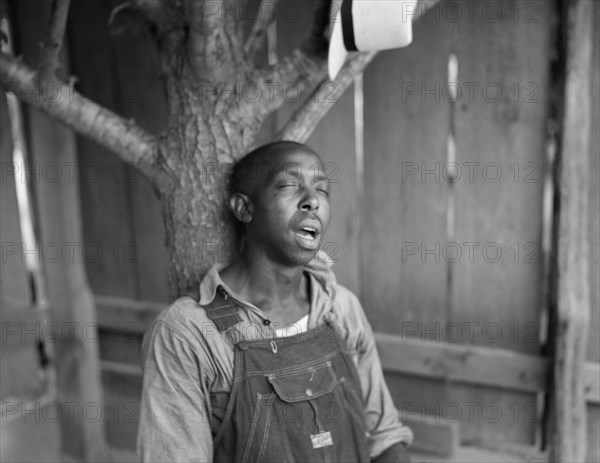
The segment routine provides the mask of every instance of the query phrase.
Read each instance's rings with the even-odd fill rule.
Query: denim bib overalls
[[[218,463],[245,462],[370,462],[363,413],[363,402],[359,380],[354,362],[330,323],[326,322],[303,333],[291,337],[253,340],[234,339],[234,359],[233,382],[230,394],[218,401],[211,396],[212,408],[211,412],[214,448],[214,461]],[[209,317],[223,334],[230,335],[241,319],[236,304],[220,286],[214,301],[205,308]]]

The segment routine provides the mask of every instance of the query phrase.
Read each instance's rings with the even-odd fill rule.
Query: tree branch
[[[48,31],[48,35],[46,39],[43,43],[40,59],[38,66],[38,73],[41,79],[49,79],[56,76],[56,72],[60,65],[59,56],[67,23],[70,0],[54,0],[52,1]]]
[[[132,0],[134,5],[147,17],[150,22],[156,26],[160,34],[163,34],[172,28],[178,21],[178,16],[175,9],[173,8],[172,4],[168,4],[163,0]]]
[[[318,97],[333,84],[328,79],[323,79],[313,92],[304,105],[295,112],[286,125],[276,137],[281,140],[291,140],[301,142],[305,142],[321,120],[334,105]],[[344,92],[353,82],[357,75],[363,72],[370,62],[374,59],[378,52],[365,53],[355,54],[344,66],[333,83],[336,87],[336,98],[341,97]],[[412,19],[413,23],[417,22],[425,13],[439,2],[439,0],[420,0],[417,6]]]
[[[292,55],[287,57],[271,70],[267,73],[256,71],[254,81],[259,88],[265,88],[270,90],[268,92],[264,92],[259,113],[264,115],[276,110],[282,106],[286,100],[285,93],[282,89],[292,85],[295,86],[297,92],[304,94],[307,89],[311,89],[315,87],[316,83],[322,81],[326,76],[327,71],[325,66],[326,62],[322,60],[318,60],[311,57],[301,50],[295,50]],[[254,104],[254,102],[248,102],[247,104]]]
[[[261,88],[268,88],[270,92],[265,92],[266,97],[261,101],[260,115],[265,115],[280,108],[285,102],[285,93],[280,89],[293,84],[298,92],[303,93],[308,89],[312,89],[326,77],[326,64],[327,38],[326,33],[329,22],[330,11],[332,0],[318,0],[319,2],[315,9],[311,32],[301,47],[275,65],[266,69],[255,69],[253,82]],[[276,86],[277,91],[270,91]]]
[[[225,0],[218,0],[209,2],[192,0],[184,3],[185,19],[189,26],[187,44],[187,54],[188,60],[197,79],[214,83],[239,82],[246,69],[246,63],[239,33],[241,25],[238,16],[228,11]]]
[[[312,27],[309,35],[301,47],[293,52],[291,57],[287,57],[265,72],[260,73],[262,78],[267,81],[277,82],[282,85],[297,83],[301,84],[300,80],[305,80],[307,84],[311,84],[316,85],[325,76],[327,52],[328,38],[326,34],[329,23],[329,19],[332,0],[319,0],[314,12]]]
[[[286,125],[280,132],[276,138],[280,140],[290,140],[300,142],[305,142],[321,120],[337,100],[328,102],[320,98],[315,98],[315,96],[324,94],[334,84],[336,92],[335,95],[338,99],[353,82],[357,75],[363,72],[366,67],[376,56],[377,52],[362,53],[347,62],[342,69],[333,83],[328,79],[322,80],[318,87],[308,99],[304,105],[295,112]]]
[[[276,4],[266,0],[262,0],[258,13],[258,15],[253,25],[253,27],[245,43],[244,48],[248,61],[252,61],[257,52],[264,46],[268,27],[275,18],[275,6]]]
[[[68,85],[56,80],[47,80],[21,61],[5,53],[0,53],[0,76],[4,90],[13,92],[19,99],[44,112],[77,132],[90,138],[106,148],[116,153],[126,162],[136,167],[150,179],[158,189],[163,191],[169,184],[169,176],[158,166],[158,141],[132,121],[127,120],[89,100],[74,90],[74,80]]]

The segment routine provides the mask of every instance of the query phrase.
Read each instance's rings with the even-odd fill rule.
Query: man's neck
[[[259,307],[266,313],[288,309],[297,312],[299,308],[309,302],[307,285],[304,276],[304,265],[290,266],[275,262],[264,255],[251,258],[243,254],[241,260],[229,266],[220,273],[224,282],[241,297]]]

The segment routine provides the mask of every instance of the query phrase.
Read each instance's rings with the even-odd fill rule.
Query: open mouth
[[[296,234],[308,248],[316,248],[319,243],[319,237],[320,233],[316,228],[310,227],[304,227],[297,231],[296,230]]]
[[[318,232],[315,228],[309,227],[303,227],[299,232],[301,235],[308,239],[316,239]]]

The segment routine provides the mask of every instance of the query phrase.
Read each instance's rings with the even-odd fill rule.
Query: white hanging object
[[[333,81],[343,66],[349,52],[358,51],[363,52],[384,50],[404,47],[412,43],[412,19],[417,7],[417,0],[344,0],[336,13],[329,47],[328,60],[328,68],[329,76]],[[334,8],[340,3],[334,2]]]

